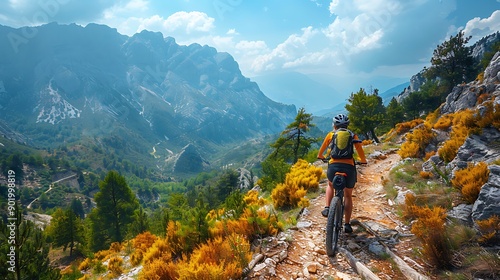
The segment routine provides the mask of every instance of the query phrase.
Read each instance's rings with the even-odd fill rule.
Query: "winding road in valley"
[[[53,188],[55,184],[62,182],[66,180],[72,179],[76,177],[77,175],[78,174],[75,174],[68,176],[52,182],[49,186],[49,189],[44,192],[45,193],[49,193]],[[27,209],[31,209],[33,203],[39,200],[39,199],[41,195],[40,196],[36,198],[31,202],[28,204]]]

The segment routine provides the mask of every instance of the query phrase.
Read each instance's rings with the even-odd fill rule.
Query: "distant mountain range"
[[[351,93],[356,92],[360,88],[350,91],[346,91],[345,89],[341,91],[331,85],[336,77],[318,74],[306,74],[295,72],[282,72],[278,73],[266,73],[266,75],[250,77],[252,80],[256,81],[265,95],[275,101],[287,104],[294,104],[297,108],[304,107],[306,111],[316,116],[321,116],[327,114],[333,114],[337,112],[344,111],[344,107]],[[386,77],[379,77],[372,81],[358,81],[367,85],[366,90],[370,90],[369,84],[378,85],[382,84],[387,85],[391,85],[391,88],[383,92],[387,95],[388,103],[392,97],[400,94],[402,90],[397,92],[400,88],[407,86],[407,82],[401,83],[396,86],[392,86],[394,81],[402,79],[389,79]],[[345,87],[341,79],[338,85]]]
[[[0,124],[4,135],[10,135],[31,145],[42,147],[57,147],[63,145],[85,144],[126,150],[142,163],[153,166],[176,160],[185,148],[189,146],[190,151],[197,150],[205,162],[210,162],[218,152],[251,139],[281,132],[295,117],[297,111],[294,105],[287,105],[273,101],[264,95],[255,82],[243,76],[236,61],[228,53],[222,53],[211,47],[198,45],[180,46],[170,37],[164,38],[161,33],[144,31],[131,37],[122,35],[110,27],[94,24],[83,27],[74,24],[62,25],[53,23],[37,27],[16,29],[0,25],[0,37],[8,39],[0,41]]]
[[[284,72],[280,73],[271,73],[261,76],[252,77],[251,79],[257,82],[264,94],[273,100],[287,104],[294,104],[297,108],[304,107],[307,112],[316,114],[319,110],[324,109],[324,104],[329,102],[333,105],[340,103],[345,99],[335,88],[314,80],[304,74],[296,72]]]

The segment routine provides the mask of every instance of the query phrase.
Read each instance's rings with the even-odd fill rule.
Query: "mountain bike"
[[[334,256],[338,248],[337,247],[339,239],[343,226],[344,206],[344,189],[346,186],[346,180],[347,174],[340,172],[336,172],[334,178],[332,182],[335,189],[335,196],[331,199],[327,222],[326,231],[326,251],[328,256]]]
[[[342,172],[336,172],[332,182],[332,184],[335,190],[335,194],[332,199],[330,203],[326,229],[326,251],[328,256],[333,256],[336,254],[338,247],[338,242],[343,228],[344,206],[345,208],[344,195],[344,190],[347,185],[347,174]],[[361,163],[355,162],[355,165],[359,165]]]

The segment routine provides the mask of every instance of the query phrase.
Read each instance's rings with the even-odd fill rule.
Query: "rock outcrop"
[[[474,221],[479,220],[484,220],[489,218],[494,215],[500,215],[500,165],[492,165],[488,167],[490,172],[488,182],[481,188],[478,199],[475,202],[472,209],[472,218]]]
[[[489,164],[490,175],[486,184],[482,186],[479,196],[475,203],[471,205],[462,204],[457,206],[448,213],[449,216],[470,225],[473,221],[486,219],[494,215],[500,215],[500,166],[496,165],[500,160],[500,133],[499,129],[493,126],[489,126],[482,129],[481,134],[471,134],[465,141],[463,145],[459,148],[456,156],[451,162],[446,163],[437,155],[432,156],[423,164],[422,169],[428,172],[432,172],[437,176],[449,176],[453,179],[454,171],[465,168],[471,163],[485,162]],[[483,114],[486,108],[483,102],[492,102],[495,104],[500,104],[500,52],[497,52],[484,72],[484,80],[456,86],[448,96],[440,111],[442,115],[456,112],[467,109],[477,110],[478,114]],[[439,135],[441,145],[448,138],[447,135]],[[488,96],[484,98],[478,98],[481,96]],[[437,150],[438,144],[434,150]]]

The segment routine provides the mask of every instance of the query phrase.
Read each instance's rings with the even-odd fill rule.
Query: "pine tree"
[[[399,104],[395,97],[393,97],[389,103],[386,108],[386,116],[387,114],[386,120],[386,124],[391,128],[395,126],[395,125],[404,121],[405,113],[403,106]]]
[[[179,221],[184,219],[189,208],[189,206],[187,202],[187,199],[185,195],[180,193],[174,193],[169,196],[167,204],[169,209],[169,212],[171,215],[172,220]]]
[[[275,150],[262,162],[262,171],[263,175],[260,180],[260,184],[264,189],[271,190],[275,187],[276,184],[281,183],[285,180],[286,173],[290,170],[291,165],[297,162],[299,158],[302,158],[306,156],[311,148],[312,144],[320,141],[316,138],[310,137],[307,134],[311,127],[315,126],[312,122],[313,118],[311,114],[306,113],[304,108],[300,108],[293,122],[289,124],[274,143],[269,146]]]
[[[170,215],[167,209],[163,207],[160,207],[153,212],[151,218],[151,232],[156,235],[163,237],[165,237],[166,233],[166,229],[169,221],[170,221]]]
[[[385,116],[385,108],[383,104],[382,99],[378,94],[378,90],[375,89],[373,93],[369,94],[361,87],[357,93],[351,95],[348,101],[349,103],[345,105],[346,110],[349,112],[350,124],[349,128],[355,132],[360,134],[364,134],[367,138],[372,139],[378,143],[380,142],[375,134],[375,130],[380,124],[384,122]]]
[[[234,170],[228,170],[221,175],[217,181],[216,185],[217,193],[218,203],[222,203],[238,186],[238,178],[239,174]],[[218,205],[214,205],[212,206],[216,206]]]
[[[65,210],[58,208],[52,215],[51,223],[47,231],[52,237],[54,246],[63,246],[64,251],[68,246],[70,249],[70,256],[72,256],[73,251],[74,247],[78,244],[83,244],[85,240],[84,237],[84,231],[83,222],[71,208]]]
[[[307,132],[316,125],[311,123],[312,119],[312,114],[306,113],[304,108],[300,108],[293,122],[289,124],[276,141],[270,146],[275,149],[273,155],[279,157],[292,164],[296,163],[299,159],[307,154],[313,143],[317,142],[316,138],[307,137]]]
[[[139,234],[149,230],[149,221],[147,213],[146,213],[142,207],[138,207],[140,208],[136,210],[134,214],[134,219],[130,226],[130,230],[129,231],[131,236],[135,236]]]
[[[464,82],[468,82],[475,78],[477,72],[474,68],[474,60],[472,56],[472,48],[465,45],[469,42],[471,37],[465,37],[464,32],[460,31],[456,36],[450,36],[449,40],[445,41],[434,50],[431,60],[432,65],[426,73],[428,79],[432,80],[438,77],[447,85],[447,92],[450,92],[455,85]]]
[[[83,206],[83,205],[79,199],[75,198],[74,197],[72,201],[70,207],[73,212],[81,219],[83,219],[85,216],[85,212]]]
[[[98,248],[105,246],[106,242],[122,242],[127,232],[128,227],[133,222],[134,212],[140,206],[134,194],[126,183],[125,178],[115,171],[109,171],[104,180],[99,183],[100,190],[94,197],[97,207],[93,210],[89,216],[93,224],[92,227],[93,234],[92,243],[91,247]]]
[[[12,225],[9,221],[9,227],[0,218],[0,261],[2,264],[0,267],[0,275],[1,279],[48,279],[46,280],[60,279],[61,277],[59,270],[50,266],[50,260],[48,256],[50,246],[46,241],[43,231],[37,227],[34,223],[23,219],[22,211],[16,207],[15,214],[16,219]],[[8,255],[14,247],[15,257],[12,264],[7,262],[12,258]],[[14,231],[13,239],[8,239]]]

